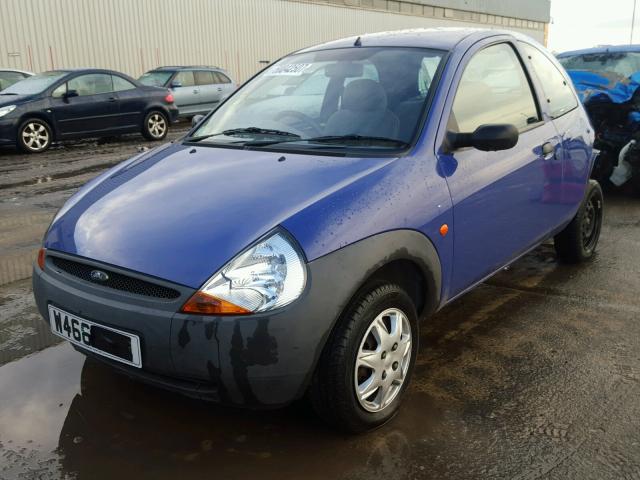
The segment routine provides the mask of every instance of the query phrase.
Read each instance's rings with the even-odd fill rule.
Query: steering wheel
[[[312,137],[315,136],[320,136],[322,133],[320,126],[314,119],[307,115],[295,110],[285,110],[278,113],[274,118],[274,120],[284,123],[291,127]],[[293,119],[293,122],[287,122],[282,120],[287,119]]]

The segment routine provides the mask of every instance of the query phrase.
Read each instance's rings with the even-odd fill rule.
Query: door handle
[[[547,142],[542,145],[542,155],[545,160],[550,160],[554,158],[555,156],[555,146],[552,142]]]
[[[115,97],[109,97],[108,100],[110,102],[116,102],[118,99]]]
[[[220,92],[222,91],[222,88],[220,88],[216,89]]]
[[[194,89],[193,92],[194,94],[198,94],[199,93],[199,89]]]

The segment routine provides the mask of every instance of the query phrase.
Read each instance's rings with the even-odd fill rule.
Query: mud
[[[640,255],[640,200],[620,196],[607,198],[606,220],[597,258],[582,266],[558,265],[551,245],[544,245],[440,312],[423,325],[417,367],[400,414],[390,423],[374,433],[352,437],[336,434],[318,421],[304,401],[279,411],[253,412],[230,409],[195,401],[139,384],[87,359],[48,333],[32,302],[28,278],[0,286],[0,479],[39,478],[109,479],[113,478],[324,479],[396,478],[401,479],[567,479],[601,479],[640,478]],[[34,158],[0,152],[1,182],[25,184],[0,189],[0,253],[35,249],[53,211],[80,183],[94,175],[96,171],[60,177],[64,171],[80,171],[127,157],[145,143],[137,139],[110,144],[80,146]],[[48,177],[52,180],[33,184],[32,179]]]

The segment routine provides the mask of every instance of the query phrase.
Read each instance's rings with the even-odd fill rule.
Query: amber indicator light
[[[181,312],[205,315],[244,315],[252,313],[252,312],[244,308],[202,292],[196,292],[184,305],[181,310]]]
[[[447,224],[443,224],[440,228],[440,233],[442,237],[446,236],[449,231],[449,227]]]
[[[37,258],[37,263],[40,269],[44,271],[45,263],[46,250],[45,248],[41,248],[38,253]]]

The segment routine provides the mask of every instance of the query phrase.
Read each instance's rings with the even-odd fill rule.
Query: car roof
[[[500,35],[510,35],[520,40],[535,41],[531,38],[517,32],[493,29],[471,28],[443,27],[439,28],[426,28],[412,29],[357,35],[325,43],[301,50],[298,53],[337,48],[352,47],[359,37],[361,46],[372,46],[417,47],[430,48],[440,50],[451,50],[459,43],[468,38],[478,41],[484,38]]]
[[[59,69],[53,69],[46,72],[58,72],[67,74],[74,73],[100,73],[115,74],[127,77],[129,76],[121,72],[116,71],[107,69],[91,68],[63,68]]]
[[[189,66],[161,66],[149,71],[173,71],[191,69],[208,69],[213,70],[224,71],[222,68],[214,66],[196,65]]]
[[[570,56],[599,53],[611,53],[634,52],[640,52],[640,45],[636,44],[634,45],[608,45],[591,48],[569,51],[563,52],[557,55],[558,59],[559,58]]]

